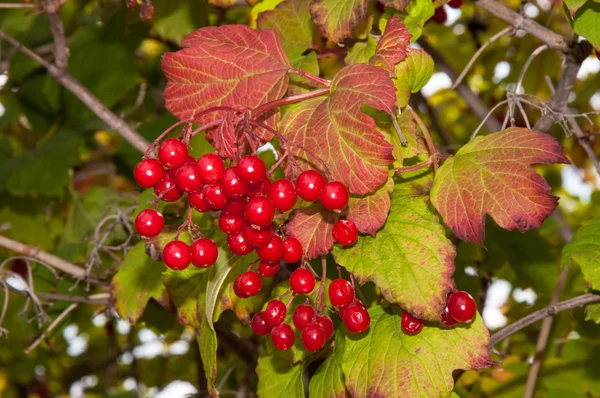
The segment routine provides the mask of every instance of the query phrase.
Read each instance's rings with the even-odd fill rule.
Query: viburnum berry
[[[214,210],[223,209],[227,203],[227,197],[224,192],[220,184],[218,183],[203,186],[204,196],[206,200]]]
[[[445,24],[445,23],[447,19],[447,14],[445,8],[442,6],[435,9],[434,14],[430,19],[432,21],[439,24]]]
[[[205,154],[200,157],[196,163],[196,168],[201,181],[207,184],[212,184],[216,183],[220,180],[223,175],[225,170],[223,161],[218,155],[214,154]]]
[[[313,321],[315,315],[315,311],[313,307],[307,304],[301,304],[296,307],[293,313],[292,318],[293,323],[297,330],[301,330]]]
[[[600,61],[600,50],[595,50],[595,54],[598,60],[599,59]]]
[[[282,301],[278,300],[271,300],[267,305],[264,311],[264,315],[263,316],[266,322],[272,326],[277,326],[283,322],[287,313],[287,309],[285,305]]]
[[[174,202],[180,199],[183,193],[176,185],[175,179],[166,173],[163,178],[158,184],[154,186],[154,191],[157,196],[162,200],[166,202]]]
[[[262,227],[270,225],[273,219],[275,211],[273,205],[269,199],[265,197],[255,196],[249,199],[246,205],[244,213],[246,221],[251,224]]]
[[[154,13],[154,7],[153,3],[149,0],[145,0],[141,5],[139,15],[141,20],[147,20],[151,19]]]
[[[267,178],[265,178],[261,183],[255,186],[250,187],[248,194],[249,197],[258,196],[266,196],[268,193],[271,185],[271,181]]]
[[[280,262],[278,261],[273,261],[273,262],[261,260],[258,267],[258,272],[264,277],[272,277],[277,274],[280,268]]]
[[[189,163],[185,163],[177,169],[176,176],[176,183],[178,188],[185,192],[191,192],[196,191],[201,189],[203,185],[197,173],[195,165]]]
[[[281,179],[273,182],[270,187],[268,193],[268,197],[271,201],[276,209],[284,212],[289,210],[296,204],[297,198],[296,190],[292,182],[286,179]]]
[[[370,322],[370,316],[367,310],[363,306],[359,305],[351,305],[344,309],[343,320],[344,324],[349,331],[353,333],[360,333],[368,329]]]
[[[458,322],[450,315],[449,311],[448,306],[446,306],[443,313],[441,315],[441,319],[440,323],[444,326],[449,327],[451,327],[457,324]]]
[[[225,170],[221,179],[221,185],[226,195],[230,198],[234,199],[238,199],[244,197],[248,193],[249,189],[248,184],[241,180],[238,174],[236,167],[230,167]]]
[[[272,234],[272,230],[271,226],[259,227],[255,227],[249,224],[245,224],[242,231],[244,238],[254,245],[256,247],[260,247],[268,243],[270,239]]]
[[[230,250],[233,254],[242,256],[248,254],[254,250],[253,245],[246,240],[243,236],[241,232],[236,233],[227,236],[227,240],[228,246]]]
[[[332,281],[329,286],[328,290],[328,294],[331,304],[337,307],[343,307],[347,306],[351,304],[355,297],[355,292],[353,287],[351,283],[345,279],[339,278]]]
[[[257,156],[253,155],[248,155],[243,157],[242,157],[237,165],[237,172],[241,180],[250,185],[256,185],[263,181],[266,177],[266,167],[264,161]]]
[[[463,4],[464,0],[451,0],[446,4],[450,7],[456,9],[460,9]]]
[[[266,336],[271,332],[272,326],[267,323],[264,318],[264,312],[260,312],[253,316],[251,323],[251,327],[254,333],[259,336]]]
[[[186,145],[181,141],[177,139],[173,138],[169,138],[162,143],[159,148],[158,152],[158,156],[160,161],[166,168],[170,169],[174,169],[180,167],[186,160],[188,156],[188,150]]]
[[[246,204],[245,200],[241,199],[233,199],[228,201],[226,205],[223,209],[223,213],[234,215],[241,217],[243,217]]]
[[[316,316],[316,322],[320,324],[323,328],[325,333],[325,339],[327,340],[331,339],[334,333],[334,326],[333,322],[330,317],[324,314],[321,314]]]
[[[158,184],[163,178],[165,174],[163,165],[159,161],[155,159],[144,159],[135,166],[134,171],[134,178],[138,185],[143,188],[151,188]]]
[[[291,326],[286,323],[282,323],[282,324],[272,328],[271,333],[271,340],[276,349],[283,351],[287,350],[292,347],[295,341],[295,334]]]
[[[228,234],[235,234],[241,231],[245,224],[243,217],[235,215],[222,212],[219,217],[218,221],[219,229],[224,232]]]
[[[319,199],[320,194],[322,190],[326,185],[326,181],[322,174],[315,170],[308,170],[303,172],[297,177],[296,182],[296,191],[298,195],[304,200],[309,202],[313,202]]]
[[[132,9],[137,8],[139,4],[138,5],[137,0],[127,0],[126,3],[127,8]]]
[[[302,328],[301,339],[302,343],[305,349],[309,351],[316,351],[320,350],[324,346],[326,339],[324,330],[321,324],[316,322],[308,325],[303,329]]]
[[[346,309],[347,309],[352,306],[357,305],[362,307],[366,309],[366,308],[363,302],[356,298],[354,298],[350,305],[343,307],[338,307],[338,311],[339,315],[342,320],[344,319]]]
[[[218,250],[217,246],[213,240],[205,238],[201,238],[196,240],[190,245],[190,249],[191,261],[193,265],[199,268],[205,268],[210,266],[214,264],[218,257]]]
[[[258,294],[262,288],[262,282],[261,278],[259,274],[253,271],[247,271],[241,274],[240,274],[234,279],[233,288],[234,292],[237,296],[241,298],[245,298],[254,296]]]
[[[322,190],[319,197],[322,205],[328,210],[339,210],[343,209],[347,206],[349,199],[349,195],[348,191],[346,187],[343,183],[337,181],[333,181],[325,185]]]
[[[418,334],[422,329],[424,325],[424,321],[421,319],[411,314],[407,311],[403,311],[402,315],[401,324],[402,329],[406,334],[413,335]]]
[[[159,235],[163,228],[165,223],[162,214],[155,210],[151,209],[143,209],[137,216],[135,220],[135,228],[138,233],[143,236],[148,237],[154,237]]]
[[[316,284],[316,279],[314,274],[309,270],[305,268],[299,268],[292,272],[290,279],[290,288],[297,294],[306,294],[311,292],[314,288]]]
[[[200,212],[208,212],[213,210],[212,206],[207,200],[205,192],[203,191],[199,191],[188,193],[188,201],[191,206],[196,210]]]
[[[340,243],[343,246],[350,246],[354,244],[357,240],[358,235],[358,231],[355,223],[346,219],[342,219],[337,221],[332,230],[332,234],[336,242]]]
[[[283,244],[281,239],[278,235],[272,234],[270,240],[264,245],[256,249],[258,255],[262,260],[269,261],[275,261],[280,260],[283,254]]]
[[[189,247],[185,242],[179,241],[172,241],[167,243],[163,249],[162,257],[164,262],[166,266],[174,270],[182,270],[188,267],[191,261],[190,251]]]
[[[466,323],[471,322],[475,315],[477,310],[475,301],[471,295],[467,292],[463,291],[459,291],[452,293],[449,297],[447,305],[449,313],[455,320],[459,322]]]
[[[297,239],[293,237],[288,237],[283,240],[283,253],[282,258],[284,262],[289,263],[294,263],[298,262],[302,259],[303,251],[301,243]]]

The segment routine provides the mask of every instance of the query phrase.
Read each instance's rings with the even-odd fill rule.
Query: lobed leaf
[[[339,216],[337,213],[326,210],[319,205],[315,204],[304,208],[297,209],[291,212],[284,227],[287,235],[294,237],[301,243],[307,258],[315,258],[319,256],[326,255],[330,250],[334,243],[332,233],[333,227]]]
[[[197,341],[204,370],[208,386],[208,391],[211,397],[216,397],[220,395],[215,385],[217,374],[217,367],[218,363],[217,354],[218,342],[216,333],[211,318],[203,311],[207,307],[206,303],[207,297],[208,272],[203,273],[204,278],[199,283],[200,285],[197,300],[197,307],[198,319],[200,326],[197,330]]]
[[[593,289],[600,289],[600,218],[597,217],[592,219],[584,221],[581,226],[577,231],[571,241],[564,246],[562,254],[562,265],[565,267],[570,265],[574,262],[580,266],[584,277],[586,281],[590,282]]]
[[[347,0],[343,1],[335,0],[313,0],[310,6],[310,13],[321,34],[333,42],[341,42],[346,38],[351,36],[354,28],[362,20],[366,18],[369,5],[369,0]]]
[[[313,398],[345,398],[347,395],[342,369],[335,354],[330,354],[324,362],[319,367],[310,380],[309,389],[309,396]]]
[[[434,62],[430,55],[425,51],[421,49],[416,49],[410,48],[407,57],[401,62],[396,65],[394,73],[395,75],[394,83],[396,87],[397,105],[402,108],[406,106],[411,93],[415,93],[421,90],[427,84],[434,72]]]
[[[408,54],[410,43],[411,35],[400,19],[396,16],[389,19],[384,32],[376,47],[376,54],[370,59],[370,63],[374,65],[379,66],[389,71],[393,71],[395,65],[404,59]]]
[[[349,51],[344,59],[345,65],[351,65],[359,63],[368,63],[370,59],[374,56],[377,44],[376,39],[369,35],[365,42],[359,42],[355,43]]]
[[[350,196],[346,218],[354,222],[359,232],[368,234],[375,236],[376,232],[385,224],[391,203],[389,194],[394,190],[394,183],[393,178],[391,175],[385,184],[373,193],[365,196]]]
[[[596,48],[600,48],[600,3],[596,1],[587,1],[575,12],[573,17],[572,26],[575,33],[584,37]]]
[[[409,2],[405,9],[402,13],[397,13],[393,8],[388,8],[381,17],[379,24],[380,30],[384,31],[387,23],[390,18],[395,15],[401,19],[411,35],[411,41],[415,41],[422,35],[422,29],[425,24],[433,15],[435,11],[434,4],[431,0],[414,0]]]
[[[179,323],[183,325],[188,325],[198,329],[201,325],[202,319],[198,319],[198,301],[201,295],[206,293],[206,276],[207,270],[190,266],[184,270],[178,271],[167,269],[162,275],[162,280],[167,290],[171,302],[176,307],[178,316]]]
[[[304,389],[302,379],[304,368],[303,363],[292,364],[274,355],[262,355],[258,360],[258,365],[256,369],[258,376],[258,381],[257,394],[262,397],[277,398],[304,398]]]

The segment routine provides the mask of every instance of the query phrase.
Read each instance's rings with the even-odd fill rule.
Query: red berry
[[[282,257],[284,262],[289,263],[294,263],[298,262],[302,259],[303,251],[302,246],[296,238],[292,237],[286,237],[283,242],[283,255]]]
[[[268,198],[257,196],[253,196],[255,197],[251,197],[246,205],[244,214],[247,222],[254,225],[259,226],[266,226],[270,225],[273,219],[275,210],[271,202]]]
[[[212,208],[216,210],[224,208],[227,202],[227,197],[224,192],[220,184],[218,183],[213,184],[205,185],[203,189],[205,198]]]
[[[301,304],[296,307],[293,313],[292,319],[294,325],[296,329],[301,330],[305,327],[312,322],[315,314],[314,308],[307,304]]]
[[[257,156],[253,155],[249,155],[241,158],[237,166],[237,171],[239,176],[241,180],[250,185],[256,185],[263,181],[266,177],[266,167],[264,161]]]
[[[334,326],[333,322],[329,316],[322,314],[321,315],[317,315],[316,320],[316,322],[320,324],[324,328],[326,340],[330,340],[334,333]]]
[[[134,171],[134,178],[138,185],[143,188],[149,188],[153,187],[160,182],[163,178],[165,174],[163,166],[158,160],[154,159],[144,159],[135,166]]]
[[[180,199],[183,193],[176,185],[175,179],[166,173],[163,178],[158,184],[154,186],[154,191],[157,196],[162,200],[166,202],[174,202]]]
[[[222,212],[219,217],[218,224],[220,230],[228,234],[235,234],[240,232],[244,226],[245,223],[243,217],[230,214]]]
[[[267,195],[270,188],[271,182],[268,178],[265,178],[260,184],[251,187],[249,192],[248,195],[249,197],[256,196],[265,196]]]
[[[303,345],[306,350],[311,351],[317,351],[321,349],[324,345],[326,340],[325,335],[324,329],[321,324],[315,322],[308,325],[302,330],[301,339]]]
[[[258,255],[262,260],[269,261],[275,261],[280,260],[283,254],[283,245],[282,241],[280,237],[272,233],[270,240],[264,245],[256,249]]]
[[[349,331],[353,333],[360,333],[364,331],[369,328],[370,322],[370,317],[368,312],[363,306],[359,305],[352,305],[344,309],[344,313],[343,320],[344,324]]]
[[[271,332],[272,326],[267,323],[264,318],[264,312],[258,312],[252,319],[251,323],[251,327],[254,333],[259,336],[266,336]]]
[[[177,169],[176,176],[176,184],[182,191],[187,192],[192,192],[197,191],[201,189],[203,184],[202,184],[196,171],[196,168],[194,164],[186,163]]]
[[[446,306],[443,313],[442,313],[440,322],[443,326],[450,327],[454,326],[458,323],[450,314],[447,306]]]
[[[185,164],[196,164],[196,160],[193,156],[189,155],[188,155],[184,163]]]
[[[354,222],[344,219],[342,219],[337,221],[332,230],[332,234],[336,242],[340,243],[343,246],[350,246],[354,244],[357,240],[358,233],[357,228]]]
[[[223,213],[224,213],[241,217],[243,217],[246,204],[245,200],[241,199],[231,199],[233,200],[229,200],[225,207],[223,209]]]
[[[332,281],[329,286],[328,293],[331,304],[337,307],[343,307],[347,306],[351,304],[355,297],[355,292],[352,285],[349,281],[339,278]]]
[[[253,271],[246,271],[235,278],[233,285],[234,292],[237,296],[241,298],[245,298],[257,295],[262,288],[262,282],[261,278],[259,274]]]
[[[424,325],[424,321],[421,319],[413,315],[406,311],[403,311],[402,315],[401,326],[403,330],[406,334],[413,335],[418,334],[422,329]]]
[[[450,7],[456,9],[460,9],[463,4],[464,0],[451,0],[446,4]]]
[[[258,267],[258,272],[264,277],[272,277],[277,274],[280,268],[280,262],[278,261],[271,262],[267,261],[261,260]]]
[[[266,244],[270,239],[272,234],[272,230],[271,226],[262,227],[258,228],[252,226],[248,224],[245,224],[242,231],[244,238],[257,247],[260,247]]]
[[[343,209],[347,206],[349,199],[349,195],[348,191],[346,187],[343,183],[337,181],[333,181],[325,185],[321,192],[320,196],[320,200],[323,207],[329,210],[339,210]]]
[[[476,304],[472,296],[468,293],[464,291],[458,291],[450,295],[447,305],[449,313],[457,322],[467,323],[471,321],[474,317],[477,311]]]
[[[199,176],[202,181],[207,184],[212,184],[218,182],[224,174],[224,164],[222,159],[218,155],[214,154],[205,154],[200,157],[196,163],[196,168]]]
[[[171,241],[164,246],[162,257],[163,255],[163,260],[166,266],[174,270],[182,270],[188,267],[191,261],[190,250],[188,246],[185,242],[179,241]]]
[[[305,268],[299,268],[292,272],[290,279],[290,286],[293,291],[298,294],[306,294],[311,292],[314,288],[316,284],[316,279],[314,274],[309,270]]]
[[[343,320],[345,315],[345,311],[349,308],[355,305],[361,306],[362,307],[366,309],[366,308],[363,302],[356,298],[354,298],[350,305],[343,307],[338,307],[338,309],[339,317]]]
[[[285,305],[282,301],[278,300],[271,300],[267,305],[264,312],[264,318],[266,322],[272,326],[276,326],[280,324],[284,321],[287,311],[287,309]]]
[[[217,246],[213,240],[205,238],[200,238],[192,243],[190,246],[191,261],[196,267],[201,268],[205,268],[210,266],[214,264],[218,257],[218,250]]]
[[[127,0],[126,3],[127,8],[132,9],[137,8],[139,4],[138,5],[137,0]]]
[[[188,152],[187,147],[183,142],[177,139],[173,138],[169,138],[163,142],[160,146],[158,153],[159,160],[165,167],[169,169],[173,169],[177,168],[183,164],[186,160],[188,156]]]
[[[154,7],[153,3],[149,0],[145,0],[141,5],[139,15],[141,20],[147,20],[151,19],[154,13]]]
[[[239,178],[236,167],[230,167],[225,170],[221,179],[221,185],[225,193],[229,198],[238,199],[243,197],[247,194],[249,190],[249,186],[243,181]]]
[[[296,191],[298,195],[304,200],[309,202],[313,202],[317,200],[322,190],[326,186],[326,181],[324,177],[318,171],[314,170],[308,170],[301,173],[296,180]]]
[[[446,22],[447,18],[447,14],[443,6],[436,8],[434,14],[430,19],[432,21],[439,24],[443,24]]]
[[[242,233],[238,232],[239,233],[232,234],[227,236],[227,240],[228,246],[231,252],[236,255],[244,255],[248,254],[254,250],[254,246],[243,237]]]
[[[143,236],[148,237],[154,237],[160,234],[164,226],[164,219],[162,214],[152,209],[145,209],[140,212],[137,216],[135,220],[135,228],[138,233]]]
[[[293,330],[289,324],[284,323],[275,327],[271,330],[271,340],[274,346],[279,350],[283,351],[287,350],[292,347],[295,341],[295,334]]]
[[[190,205],[196,210],[200,212],[206,212],[214,210],[211,205],[208,201],[205,194],[204,190],[199,191],[188,193],[188,200]]]
[[[296,203],[297,197],[296,191],[294,186],[289,180],[285,179],[281,179],[273,182],[270,187],[268,193],[268,197],[271,201],[276,209],[283,211],[287,211],[291,209]]]
[[[600,61],[600,50],[595,50],[595,54],[598,60],[599,59]]]

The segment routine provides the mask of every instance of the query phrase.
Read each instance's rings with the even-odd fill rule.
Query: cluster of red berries
[[[432,21],[439,24],[444,24],[447,19],[447,13],[443,4],[442,6],[435,9],[434,14],[430,19]],[[451,0],[445,4],[451,8],[458,9],[462,7],[464,0]]]
[[[468,292],[462,291],[458,291],[450,294],[448,298],[447,304],[442,315],[441,324],[446,327],[451,327],[459,323],[468,323],[472,321],[477,311],[476,304],[473,298]],[[404,332],[410,335],[418,334],[422,329],[424,325],[424,321],[418,318],[406,311],[403,311],[401,324]]]

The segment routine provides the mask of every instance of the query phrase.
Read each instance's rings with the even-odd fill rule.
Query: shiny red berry
[[[222,211],[219,217],[218,222],[219,229],[227,234],[235,234],[241,231],[245,224],[243,217],[223,212]]]
[[[358,231],[355,223],[346,219],[342,219],[337,221],[332,230],[332,234],[336,242],[340,243],[343,246],[350,246],[354,244],[357,240],[358,235]]]
[[[366,309],[366,308],[363,302],[356,298],[354,298],[351,303],[350,305],[343,307],[337,307],[340,319],[344,319],[346,309],[355,305],[361,306],[362,307]]]
[[[271,300],[267,305],[264,311],[264,318],[266,322],[272,326],[277,326],[283,322],[287,313],[287,309],[285,305],[282,301],[278,300]]]
[[[251,327],[254,333],[259,336],[266,336],[271,332],[272,326],[267,323],[264,318],[264,312],[260,312],[253,316],[251,323]]]
[[[275,210],[270,200],[266,197],[254,196],[249,199],[246,205],[244,213],[246,221],[251,224],[257,226],[262,227],[270,225],[273,219]]]
[[[232,199],[228,201],[226,205],[223,209],[223,213],[234,215],[238,216],[243,217],[246,204],[246,201],[243,199]]]
[[[207,184],[213,184],[219,181],[223,175],[224,171],[224,164],[222,159],[218,155],[214,154],[205,154],[200,157],[196,163],[196,168],[199,176],[202,181]]]
[[[304,200],[309,202],[313,202],[319,199],[320,194],[322,190],[326,185],[326,181],[322,174],[315,170],[308,170],[301,173],[296,180],[296,191],[298,195]]]
[[[241,232],[236,233],[227,236],[227,240],[228,246],[231,252],[236,255],[244,255],[248,254],[254,250],[254,246],[244,238]]]
[[[302,259],[303,251],[301,243],[297,239],[293,237],[288,237],[283,240],[283,254],[282,258],[284,262],[289,263],[294,263],[298,262]]]
[[[162,143],[159,148],[158,152],[158,156],[160,161],[166,168],[171,169],[177,168],[183,164],[186,160],[188,156],[188,150],[186,145],[181,141],[177,139],[173,138],[169,138]]]
[[[164,246],[162,257],[163,255],[163,260],[166,266],[174,270],[182,270],[188,267],[191,261],[190,251],[189,247],[185,242],[179,241],[171,241]]]
[[[263,181],[266,177],[266,167],[264,161],[257,156],[253,155],[249,155],[241,158],[239,162],[236,167],[239,176],[241,180],[250,185],[256,185]]]
[[[352,305],[344,309],[343,320],[344,324],[349,331],[353,333],[360,333],[368,329],[370,322],[370,316],[367,310],[363,306],[359,305]]]
[[[154,191],[157,196],[162,200],[166,202],[174,202],[180,199],[183,193],[176,185],[176,183],[173,177],[166,173],[163,178],[158,184],[154,186]]]
[[[249,224],[245,224],[242,231],[244,238],[254,245],[256,247],[260,247],[268,243],[270,239],[272,234],[272,230],[271,226],[261,227],[255,227]]]
[[[135,228],[138,233],[143,236],[148,237],[154,237],[160,234],[164,226],[164,219],[161,213],[152,209],[145,209],[140,212],[137,216],[135,220]]]
[[[296,307],[293,313],[292,320],[294,325],[296,329],[301,330],[313,321],[315,315],[315,311],[313,307],[307,304],[301,304]]]
[[[450,327],[454,326],[458,323],[450,314],[447,306],[446,306],[443,313],[442,313],[440,322],[443,326]]]
[[[241,298],[245,298],[254,296],[258,294],[262,288],[262,282],[261,278],[259,274],[253,271],[247,271],[243,273],[238,275],[234,280],[233,286],[234,292],[237,296]]]
[[[249,189],[248,184],[241,180],[238,175],[236,167],[230,167],[225,170],[220,182],[223,189],[226,195],[230,198],[234,199],[238,199],[244,197],[248,193]]]
[[[203,185],[196,171],[195,164],[185,163],[177,169],[176,176],[176,183],[178,188],[185,192],[192,192],[197,191],[201,189]]]
[[[464,0],[451,0],[449,1],[448,1],[447,5],[452,8],[457,9],[461,8],[461,7],[463,4]]]
[[[268,178],[265,178],[260,184],[251,187],[249,193],[248,191],[248,195],[249,197],[256,196],[265,196],[267,195],[270,188],[271,182]]]
[[[280,262],[278,261],[273,261],[273,262],[261,260],[258,267],[258,272],[264,277],[272,277],[277,274],[280,268]]]
[[[321,349],[324,345],[326,340],[325,333],[324,329],[321,324],[315,322],[308,325],[302,330],[301,336],[301,340],[303,345],[306,350],[311,351],[317,351]]]
[[[472,296],[468,293],[464,291],[458,291],[450,295],[447,305],[450,315],[458,322],[467,323],[471,321],[475,316],[477,310],[475,301]]]
[[[329,299],[332,305],[339,307],[343,307],[347,306],[351,304],[355,297],[355,292],[352,285],[349,281],[339,278],[332,281],[329,286],[328,291]]]
[[[306,294],[311,292],[314,288],[316,284],[316,279],[314,274],[309,270],[305,268],[299,268],[292,272],[290,279],[290,288],[297,294]]]
[[[193,265],[199,268],[205,268],[210,266],[214,264],[218,257],[218,250],[217,246],[213,240],[205,238],[201,238],[196,240],[190,245],[190,249],[191,261]]]
[[[292,182],[286,179],[281,179],[273,182],[270,187],[268,193],[268,197],[271,201],[276,209],[282,211],[287,211],[291,209],[295,204],[297,200],[296,190]]]
[[[329,316],[322,314],[318,315],[317,314],[316,321],[317,323],[321,324],[325,332],[325,336],[326,340],[327,340],[331,339],[334,333],[334,326],[333,322]]]
[[[443,24],[446,22],[447,18],[447,14],[445,8],[442,6],[435,9],[434,14],[430,19],[432,21],[439,24]]]
[[[212,208],[216,210],[223,209],[227,203],[227,199],[228,199],[219,183],[215,183],[213,184],[205,185],[203,188],[205,198]]]
[[[204,190],[188,193],[188,200],[190,205],[196,210],[200,212],[208,212],[213,210],[212,206],[208,201],[205,194]]]
[[[155,159],[144,159],[135,166],[134,171],[134,178],[138,185],[143,188],[151,188],[158,184],[163,178],[165,174],[163,165],[159,161]]]
[[[423,328],[424,324],[423,320],[413,315],[406,311],[403,311],[402,315],[401,324],[402,330],[407,334],[411,335],[415,335],[419,333]]]
[[[280,237],[272,233],[270,240],[264,245],[256,249],[258,255],[262,260],[269,261],[275,261],[280,260],[283,254],[283,245],[282,241]]]
[[[291,326],[287,323],[283,323],[275,327],[271,331],[271,340],[276,349],[283,351],[287,350],[292,347],[295,341],[295,334]]]
[[[349,195],[348,191],[346,187],[343,183],[337,181],[333,181],[325,185],[325,186],[322,190],[319,198],[323,207],[329,210],[339,210],[343,209],[347,206],[349,199]]]

